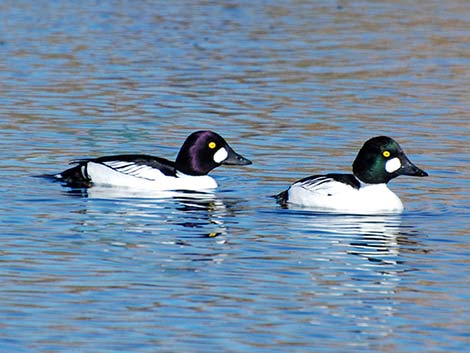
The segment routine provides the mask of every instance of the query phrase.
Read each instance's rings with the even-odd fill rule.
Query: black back
[[[113,161],[120,161],[132,163],[136,165],[144,165],[160,170],[164,175],[169,176],[176,176],[176,172],[175,163],[164,158],[147,155],[131,154],[124,155],[118,155],[101,157],[93,159],[87,159],[76,161],[81,164],[91,162],[97,163],[101,163]]]
[[[97,158],[83,159],[72,161],[71,164],[78,164],[71,168],[70,168],[59,174],[61,177],[55,178],[71,187],[78,188],[87,188],[92,186],[92,181],[87,172],[87,165],[89,162],[98,163],[114,162],[118,161],[127,162],[137,165],[146,165],[159,170],[166,176],[176,176],[176,172],[175,163],[163,158],[146,155],[128,154],[130,155],[122,155],[106,156]],[[108,167],[119,171],[119,169],[106,165]]]
[[[360,189],[360,182],[356,179],[354,175],[350,174],[332,173],[322,175],[315,175],[304,178],[297,181],[293,184],[301,183],[306,184],[315,184],[320,185],[329,182],[329,178],[339,182],[347,184],[356,189]]]

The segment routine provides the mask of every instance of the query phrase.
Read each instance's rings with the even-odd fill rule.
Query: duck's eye
[[[390,153],[387,149],[386,151],[383,151],[382,155],[386,158],[390,157],[391,154]]]
[[[210,149],[214,149],[216,147],[216,143],[214,142],[210,142],[208,145],[208,146]]]

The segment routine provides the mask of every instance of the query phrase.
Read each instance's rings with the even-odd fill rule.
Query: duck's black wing
[[[354,175],[350,174],[332,173],[322,175],[317,175],[311,176],[298,180],[293,184],[300,184],[303,186],[310,188],[318,188],[327,183],[334,181],[346,184],[356,189],[360,189],[360,182],[356,179]]]
[[[89,163],[94,163],[103,165],[120,173],[148,180],[154,180],[156,176],[162,175],[169,176],[176,176],[176,172],[175,163],[163,158],[146,155],[131,155],[120,155],[108,156],[91,159],[83,159],[72,161],[71,164],[77,164],[77,165],[58,174],[54,177],[68,185],[74,187],[90,187],[92,184],[92,178],[88,173],[87,168]]]

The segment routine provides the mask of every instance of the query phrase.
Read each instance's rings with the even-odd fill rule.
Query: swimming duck
[[[364,143],[353,163],[353,174],[346,174],[334,173],[323,175],[315,175],[304,178],[295,182],[286,190],[275,196],[280,204],[284,206],[291,205],[297,205],[323,211],[331,212],[367,214],[382,213],[399,213],[403,211],[403,205],[399,197],[388,188],[387,183],[394,178],[400,175],[405,175],[423,177],[429,175],[410,161],[398,143],[390,137],[384,136],[378,136],[370,139]]]
[[[187,137],[178,154],[175,162],[162,158],[148,155],[132,154],[117,155],[88,159],[82,159],[70,162],[78,165],[52,176],[56,179],[71,187],[86,188],[96,185],[120,186],[133,188],[159,190],[186,190],[197,191],[216,188],[218,183],[208,174],[211,170],[221,165],[250,165],[251,161],[236,153],[220,135],[211,131],[197,131]]]

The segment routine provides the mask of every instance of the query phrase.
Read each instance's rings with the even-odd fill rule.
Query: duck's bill
[[[228,165],[248,165],[252,164],[252,162],[234,151],[233,149],[229,148],[227,150],[228,154],[227,158],[221,162],[221,164]]]
[[[404,157],[402,161],[402,168],[400,168],[400,174],[404,175],[422,177],[428,176],[428,173],[414,165],[408,158]]]

